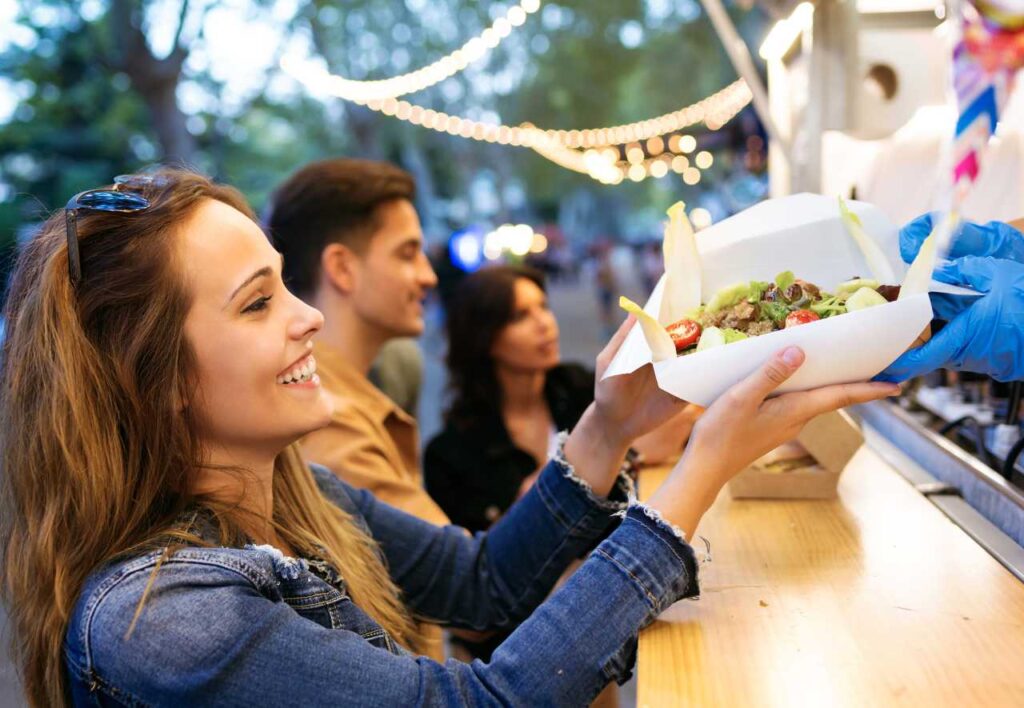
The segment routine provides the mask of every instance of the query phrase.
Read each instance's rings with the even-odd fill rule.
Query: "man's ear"
[[[343,293],[350,293],[355,289],[358,278],[358,272],[359,258],[353,250],[342,244],[334,243],[327,245],[321,253],[320,263],[323,281]]]

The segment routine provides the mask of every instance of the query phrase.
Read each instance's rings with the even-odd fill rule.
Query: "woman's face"
[[[523,372],[547,371],[558,364],[560,355],[559,348],[559,333],[557,321],[549,308],[545,292],[528,278],[520,278],[515,281],[513,314],[509,323],[499,332],[491,349],[491,354],[498,367]]]
[[[203,201],[182,229],[179,254],[193,300],[185,324],[185,334],[196,355],[198,386],[186,404],[195,412],[204,444],[212,451],[245,458],[257,454],[275,454],[299,437],[328,423],[332,405],[321,390],[311,352],[311,337],[324,324],[321,313],[292,295],[282,284],[280,254],[273,248],[259,227],[242,213],[221,202],[211,199]]]

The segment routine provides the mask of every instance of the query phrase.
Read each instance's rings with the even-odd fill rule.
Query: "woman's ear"
[[[180,415],[188,408],[189,402],[181,387],[179,386],[174,394],[172,403],[174,412],[175,414]]]
[[[330,285],[339,291],[346,294],[352,292],[356,287],[358,267],[358,256],[349,248],[343,244],[333,243],[326,246],[322,252],[320,260],[322,282]]]

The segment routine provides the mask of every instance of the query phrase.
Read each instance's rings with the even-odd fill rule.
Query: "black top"
[[[485,412],[468,424],[461,426],[449,420],[442,432],[430,441],[424,455],[424,475],[427,491],[446,513],[453,523],[475,532],[485,530],[515,502],[522,481],[537,469],[538,463],[531,454],[517,447],[510,437],[500,414]],[[560,431],[573,428],[594,397],[594,373],[577,364],[562,364],[549,371],[546,377],[544,395],[556,428]]]

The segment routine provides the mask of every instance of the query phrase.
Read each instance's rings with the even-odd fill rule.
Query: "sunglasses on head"
[[[135,192],[150,187],[163,187],[166,183],[166,179],[158,175],[119,175],[113,179],[114,185],[112,189],[97,189],[84,191],[71,198],[65,208],[69,277],[73,287],[78,285],[81,280],[81,265],[77,229],[77,213],[83,210],[118,213],[136,213],[151,207],[150,200]]]

